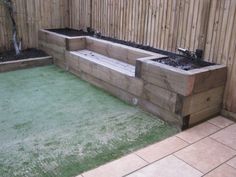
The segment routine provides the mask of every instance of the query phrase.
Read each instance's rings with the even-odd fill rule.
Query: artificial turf
[[[104,91],[54,66],[46,66],[37,68],[22,70],[0,74],[0,173],[2,177],[21,177],[25,176],[30,177],[72,177],[90,169],[122,156],[128,153],[163,139],[176,133],[177,129],[169,125],[163,121],[147,113],[136,107],[131,106],[110,95]]]

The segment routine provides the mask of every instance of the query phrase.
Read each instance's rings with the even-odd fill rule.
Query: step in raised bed
[[[69,71],[87,81],[132,104],[138,105],[142,108],[152,113],[169,122],[177,125],[183,129],[216,115],[221,111],[222,105],[222,101],[226,79],[226,75],[227,71],[225,66],[221,65],[212,65],[186,71],[175,67],[156,62],[156,60],[166,56],[111,42],[87,36],[73,37],[62,35],[46,30],[41,30],[39,35],[40,47],[54,57],[54,60],[57,65]]]

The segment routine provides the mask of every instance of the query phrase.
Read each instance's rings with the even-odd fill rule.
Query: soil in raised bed
[[[171,58],[167,60],[162,59],[158,62],[179,68],[184,70],[188,70],[205,67],[206,66],[215,65],[215,63],[211,63],[203,61],[194,61],[176,53],[159,49],[150,46],[134,43],[136,42],[127,41],[114,38],[110,37],[104,36],[100,33],[96,33],[93,29],[87,27],[87,31],[82,30],[78,30],[67,28],[62,28],[60,29],[48,29],[48,31],[54,32],[60,34],[66,35],[71,37],[78,36],[89,36],[96,37],[96,38],[121,44],[148,51],[161,54],[166,55]]]
[[[41,57],[45,57],[49,55],[48,54],[41,50],[39,50],[34,48],[30,48],[28,49],[22,50],[21,54],[17,55],[16,55],[14,50],[12,50],[0,53],[0,62],[4,62],[17,60],[33,58]]]
[[[82,30],[78,30],[69,28],[62,28],[58,29],[46,29],[49,31],[64,35],[71,37],[80,36],[85,36],[91,35],[95,34],[93,33],[86,32]]]
[[[104,36],[100,33],[96,33],[93,29],[89,28],[87,28],[87,31],[81,30],[83,29],[79,30],[68,28],[60,28],[56,29],[45,29],[47,30],[58,34],[65,35],[70,37],[83,36],[90,36],[95,37],[99,39],[103,39],[104,40],[113,42],[137,48],[149,51],[166,55],[175,56],[176,54],[172,52],[162,50],[148,46],[143,45],[139,44],[129,41],[120,40],[115,38]]]
[[[207,62],[200,60],[194,60],[183,56],[178,56],[176,57],[164,57],[159,59],[155,59],[152,61],[154,61],[171,66],[173,66],[173,67],[188,71],[189,70],[200,68],[213,65],[215,64]]]

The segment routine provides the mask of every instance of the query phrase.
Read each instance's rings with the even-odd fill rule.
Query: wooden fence
[[[228,67],[228,79],[224,102],[224,109],[236,113],[236,89],[233,89],[236,85],[236,0],[66,0],[16,0],[18,25],[20,25],[20,33],[23,38],[25,47],[37,46],[37,30],[40,28],[65,27],[69,27],[78,29],[90,26],[103,34],[103,35],[147,45],[166,50],[175,51],[179,47],[187,48],[193,50],[199,48],[204,50],[206,60],[218,63],[226,64]],[[3,8],[0,5],[0,25],[4,27],[0,29],[0,49],[9,47],[8,39],[9,35],[8,29],[10,28],[5,19]]]
[[[68,16],[68,2],[64,0],[13,0],[14,4],[14,9],[20,37],[22,38],[24,48],[33,47],[37,47],[38,41],[38,30],[42,28],[57,28],[64,27],[69,25]],[[10,48],[11,41],[8,39],[11,39],[11,25],[9,21],[9,18],[6,13],[4,6],[0,3],[0,51]]]

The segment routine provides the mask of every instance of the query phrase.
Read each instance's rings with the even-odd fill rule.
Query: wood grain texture
[[[178,95],[175,93],[154,85],[147,83],[148,84],[144,84],[144,88],[142,98],[164,109],[168,111],[170,111],[174,113],[177,111],[176,103],[178,98]]]
[[[66,39],[66,50],[71,51],[81,50],[85,49],[86,45],[86,38],[82,37],[77,37],[79,38]]]
[[[12,61],[0,63],[0,73],[4,72],[13,71],[21,69],[23,69],[42,66],[53,64],[53,60],[51,56],[47,56],[49,57],[44,57],[28,59],[24,59],[15,61]]]
[[[215,116],[219,115],[220,111],[220,110],[222,106],[221,104],[215,106],[209,107],[198,112],[194,113],[189,116],[189,126],[192,126],[204,121]]]
[[[193,96],[185,97],[183,101],[182,113],[181,111],[182,116],[184,116],[196,113],[208,108],[212,107],[216,107],[220,105],[222,105],[222,101],[224,90],[224,86],[221,86],[207,91],[192,95]]]
[[[75,54],[78,56],[79,64],[80,69],[85,73],[89,74],[94,77],[104,81],[111,84],[112,85],[124,90],[134,95],[139,96],[141,95],[143,86],[143,82],[141,80],[131,76],[127,75],[119,70],[115,70],[105,66],[100,63],[98,63],[95,61],[83,56],[84,55]]]
[[[181,127],[183,124],[183,119],[182,117],[175,114],[160,107],[146,100],[140,99],[139,102],[139,106],[143,109],[159,117],[168,122],[181,128]]]
[[[184,71],[171,67],[152,61],[143,61],[141,67],[141,78],[145,81],[157,86],[168,90],[179,94],[184,96],[188,96],[191,95],[194,87],[194,83],[195,79],[194,75],[191,75]]]

